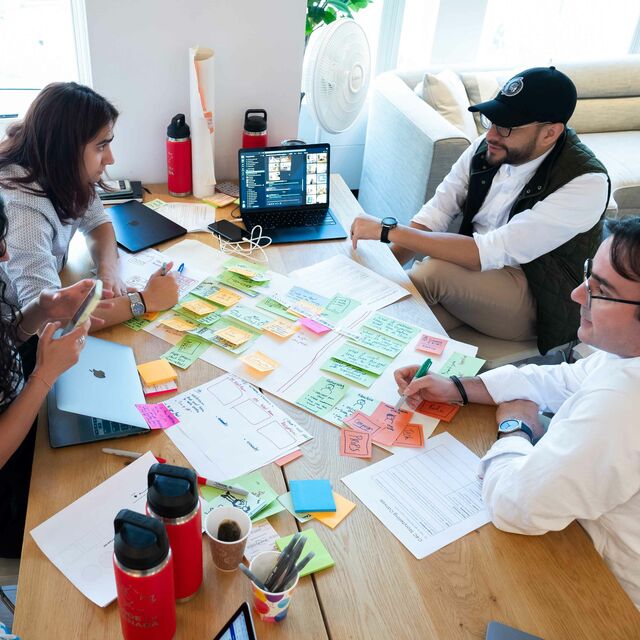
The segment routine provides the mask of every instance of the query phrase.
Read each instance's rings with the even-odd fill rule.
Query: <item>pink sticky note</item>
[[[301,450],[297,450],[299,451],[295,451],[276,460],[275,461],[276,464],[281,467],[290,462],[302,456],[303,454]]]
[[[178,423],[179,421],[163,403],[158,403],[154,404],[135,404],[136,407],[143,417],[148,426],[152,429],[164,429]]]
[[[298,321],[300,324],[314,333],[322,335],[332,330],[328,327],[310,318],[300,318]]]
[[[371,435],[377,432],[381,427],[375,423],[364,413],[358,411],[343,420],[343,422],[353,429],[367,433]]]
[[[427,335],[428,334],[423,334],[416,345],[416,350],[436,355],[439,355],[443,352],[448,340]]]
[[[370,418],[373,423],[378,424],[381,428],[372,435],[373,442],[388,446],[392,445],[408,423],[413,415],[413,413],[405,410],[397,410],[392,406],[385,403],[381,402],[376,409]]]

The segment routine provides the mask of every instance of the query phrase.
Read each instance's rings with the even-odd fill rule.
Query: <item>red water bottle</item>
[[[267,121],[267,112],[262,109],[250,109],[245,112],[244,129],[242,139],[242,144],[243,148],[265,147],[268,146]]]
[[[168,191],[171,196],[189,196],[192,191],[192,169],[191,148],[190,129],[186,123],[184,114],[176,114],[167,129],[166,151],[167,158]]]
[[[114,521],[115,534],[113,559],[122,632],[125,640],[172,640],[176,630],[176,617],[173,572],[173,561],[168,537],[163,523],[153,518],[124,508],[117,515]]]
[[[186,601],[193,597],[201,586],[203,576],[202,519],[196,474],[193,470],[177,466],[157,463],[151,466],[148,473],[147,514],[163,522],[166,528],[173,556],[175,594],[177,601]]]

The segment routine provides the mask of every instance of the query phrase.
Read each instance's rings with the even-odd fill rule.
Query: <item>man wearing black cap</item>
[[[580,281],[584,259],[595,252],[600,240],[600,223],[608,202],[610,183],[605,168],[566,124],[575,109],[577,95],[573,81],[553,67],[527,69],[510,79],[494,99],[469,108],[480,113],[487,131],[462,154],[429,202],[415,215],[409,226],[399,225],[394,218],[357,217],[351,229],[354,250],[359,240],[370,239],[393,243],[392,250],[402,264],[417,254],[429,256],[413,266],[409,275],[447,332],[464,323],[495,337],[513,340],[537,339],[541,353],[574,339],[580,321],[576,310],[569,303],[569,293]],[[446,232],[453,219],[461,213],[462,220],[459,233]]]

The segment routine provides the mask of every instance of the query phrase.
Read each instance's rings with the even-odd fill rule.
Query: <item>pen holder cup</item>
[[[229,572],[237,570],[242,560],[248,537],[252,527],[251,520],[244,511],[235,507],[227,506],[221,506],[210,512],[206,519],[205,528],[213,561],[218,570]],[[240,530],[240,539],[231,542],[220,540],[218,536],[220,524],[226,520],[235,522]]]
[[[263,622],[279,622],[286,618],[291,600],[291,594],[298,584],[299,576],[297,576],[293,584],[287,589],[279,593],[271,593],[261,589],[252,582],[253,607]],[[256,556],[250,563],[250,569],[258,579],[264,582],[275,566],[280,556],[280,552],[272,551],[267,551]]]

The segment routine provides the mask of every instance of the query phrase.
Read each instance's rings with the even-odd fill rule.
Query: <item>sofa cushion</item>
[[[575,129],[578,134],[599,132],[634,131],[640,130],[640,96],[631,96],[627,97],[593,98],[578,99],[575,111],[568,125]]]
[[[477,130],[473,116],[467,109],[470,105],[465,88],[458,74],[453,71],[447,69],[435,75],[426,72],[422,82],[416,86],[415,91],[431,106],[447,120],[468,136],[472,140],[477,137]]]

